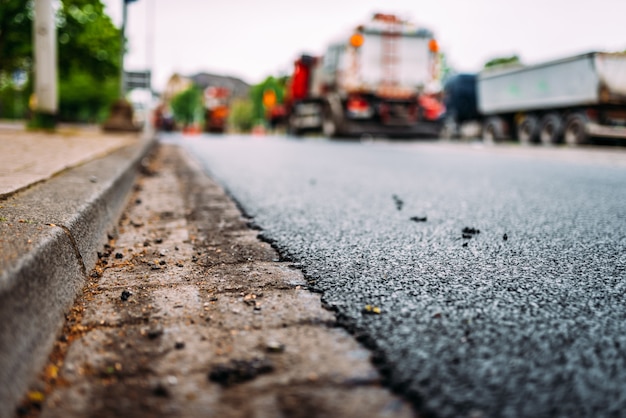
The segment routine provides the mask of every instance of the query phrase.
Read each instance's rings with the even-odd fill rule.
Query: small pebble
[[[285,345],[277,341],[270,341],[266,343],[266,351],[272,353],[281,353],[285,351]]]
[[[147,331],[147,336],[151,339],[155,339],[163,334],[164,331],[162,326],[158,325],[151,326]]]

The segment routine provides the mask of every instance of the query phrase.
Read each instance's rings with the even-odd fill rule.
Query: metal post
[[[124,63],[125,55],[125,32],[127,17],[127,0],[122,0],[122,15],[121,36],[120,67],[120,98],[125,98],[125,67]]]
[[[52,0],[35,0],[34,33],[34,38],[35,46],[34,50],[35,72],[35,92],[37,100],[36,111],[48,115],[56,115],[58,108],[57,67],[57,54],[56,29],[52,4]]]

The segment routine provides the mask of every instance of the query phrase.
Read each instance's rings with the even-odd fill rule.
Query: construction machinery
[[[288,85],[285,103],[288,131],[297,136],[307,131],[321,131],[328,137],[347,136],[379,135],[390,136],[437,136],[441,126],[441,116],[444,110],[441,100],[441,90],[438,45],[431,31],[389,14],[375,14],[371,21],[357,27],[330,45],[322,57],[303,55],[295,61],[293,74]]]

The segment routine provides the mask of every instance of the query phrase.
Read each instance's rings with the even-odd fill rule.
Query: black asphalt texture
[[[296,140],[273,138],[204,136],[192,140],[170,139],[187,147],[202,162],[209,173],[225,187],[284,257],[300,265],[313,289],[323,293],[323,302],[336,311],[341,324],[376,352],[375,360],[389,385],[410,400],[422,416],[455,417],[626,417],[626,168],[467,151],[410,144],[335,142],[320,139]]]

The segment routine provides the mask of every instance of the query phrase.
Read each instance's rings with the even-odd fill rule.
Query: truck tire
[[[439,132],[439,137],[444,140],[450,140],[459,137],[459,126],[456,119],[453,115],[448,115],[450,116],[445,117]]]
[[[567,120],[563,133],[565,142],[570,146],[574,146],[586,143],[588,140],[588,136],[585,125],[586,125],[587,119],[583,114],[579,113],[573,113]]]
[[[505,136],[504,122],[501,118],[497,117],[489,117],[485,122],[483,129],[483,141],[486,143],[492,143],[499,142],[503,140]]]
[[[302,136],[302,130],[297,127],[295,122],[296,116],[292,114],[293,115],[290,115],[287,121],[287,131],[288,135],[298,137]]]
[[[526,145],[537,142],[539,134],[539,129],[537,117],[533,115],[526,115],[518,120],[516,128],[517,138],[521,144]]]
[[[335,138],[339,137],[342,133],[342,119],[340,115],[336,115],[333,111],[330,106],[326,106],[323,111],[322,125],[322,129],[323,135],[329,138]]]
[[[563,123],[561,118],[559,114],[555,113],[546,114],[542,119],[539,131],[539,136],[540,140],[543,145],[551,145],[556,144],[560,141],[563,130]]]

